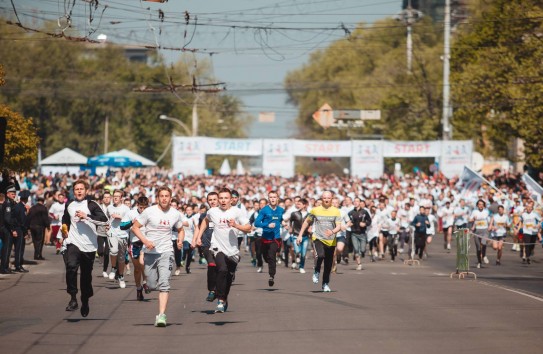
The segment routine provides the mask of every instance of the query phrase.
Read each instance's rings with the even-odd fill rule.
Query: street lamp
[[[162,120],[165,120],[172,121],[181,126],[184,130],[187,136],[192,136],[193,134],[194,133],[190,130],[186,124],[185,124],[180,120],[179,119],[167,116],[168,115],[160,114],[158,118]]]

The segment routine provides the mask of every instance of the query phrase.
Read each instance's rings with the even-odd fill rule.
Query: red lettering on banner
[[[306,153],[337,153],[341,150],[339,144],[330,143],[328,144],[309,144],[309,143],[305,145],[305,149]]]
[[[428,153],[430,150],[430,144],[409,144],[405,143],[407,144],[395,144],[394,147],[394,152],[398,154],[411,154]]]

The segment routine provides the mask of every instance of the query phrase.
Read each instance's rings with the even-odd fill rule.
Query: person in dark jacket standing
[[[17,236],[17,221],[14,215],[14,211],[16,204],[14,199],[16,195],[16,190],[15,185],[11,184],[6,187],[5,194],[5,200],[2,206],[1,224],[2,226],[0,230],[2,237],[3,245],[1,255],[0,274],[11,274],[12,272],[9,262],[12,247],[16,240]]]
[[[414,220],[412,221],[411,225],[415,227],[414,237],[415,249],[415,254],[417,254],[420,260],[422,258],[426,243],[426,229],[430,226],[430,222],[425,212],[426,208],[423,206],[421,206],[419,215],[415,216]],[[414,254],[411,252],[412,258]]]
[[[93,296],[92,279],[92,271],[98,245],[96,226],[104,226],[108,224],[108,219],[101,208],[96,202],[87,200],[86,196],[89,189],[89,184],[84,180],[76,180],[73,185],[73,191],[75,199],[66,204],[65,212],[62,221],[61,231],[67,251],[63,254],[66,268],[66,274],[67,292],[72,296],[65,311],[74,311],[79,308],[76,296],[78,292],[78,286],[77,276],[80,267],[81,269],[80,277],[81,297],[82,306],[80,311],[83,317],[87,317],[89,313],[89,299]]]
[[[16,228],[17,236],[15,240],[15,258],[14,262],[15,266],[15,272],[26,273],[29,271],[23,267],[23,262],[25,247],[25,236],[27,232],[27,229],[25,225],[27,210],[27,204],[30,194],[28,190],[24,190],[19,193],[19,202],[15,205],[14,210],[14,214],[16,221]]]
[[[37,197],[37,204],[31,207],[28,213],[26,220],[25,226],[30,230],[34,247],[34,260],[45,260],[42,254],[45,230],[50,228],[51,221],[50,220],[48,211],[44,204],[44,197]]]

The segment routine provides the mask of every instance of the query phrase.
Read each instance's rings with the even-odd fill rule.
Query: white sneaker
[[[489,264],[489,259],[485,256],[483,260],[485,264]]]
[[[323,292],[331,292],[331,290],[328,284],[323,284],[322,288]]]
[[[447,250],[451,250],[451,244],[449,244],[451,243],[447,244]]]
[[[314,272],[313,277],[312,275],[312,280],[314,284],[318,284],[319,280],[319,275],[321,275],[317,272]]]
[[[109,278],[109,277],[108,273],[104,271],[102,274],[103,277],[105,278]]]
[[[113,269],[112,270],[109,274],[109,276],[108,276],[110,280],[114,280],[115,278],[116,271],[117,270]]]
[[[400,248],[399,251],[400,254],[403,254],[404,253],[404,249],[402,248]]]
[[[130,268],[126,269],[125,275],[126,274],[127,275],[131,275],[131,269]]]
[[[119,277],[119,284],[120,288],[124,288],[122,289],[126,288],[126,284],[124,280],[124,277]]]
[[[478,269],[481,268],[481,263],[478,263],[477,266]]]
[[[181,272],[181,271],[180,267],[177,267],[174,273],[176,275],[174,276],[179,276]]]
[[[297,262],[296,264],[295,262],[291,264],[291,267],[293,270],[296,269],[297,265]]]
[[[296,259],[296,263],[300,263],[301,259],[300,261],[300,257],[297,257]]]
[[[356,270],[362,270],[363,268],[361,264],[358,264],[356,268]]]
[[[262,267],[260,267],[257,269],[257,273],[262,273]]]
[[[281,262],[281,259],[279,259],[281,258],[277,259],[277,264],[279,264],[280,266]]]
[[[305,274],[307,272],[303,269],[305,268],[300,268],[299,271],[301,274]]]

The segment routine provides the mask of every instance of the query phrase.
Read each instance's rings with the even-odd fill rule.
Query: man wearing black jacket
[[[300,199],[296,201],[296,206],[297,210],[291,213],[289,221],[289,230],[295,240],[300,233],[301,228],[307,214],[308,201],[305,199]],[[302,236],[302,241],[299,245],[297,242],[294,242],[294,250],[297,258],[299,258],[299,272],[303,274],[306,273],[305,269],[305,259],[308,246],[310,233],[307,229],[306,231]]]
[[[5,188],[5,200],[2,205],[2,214],[0,218],[0,233],[2,237],[3,247],[2,246],[0,269],[0,274],[12,274],[9,263],[11,250],[16,241],[17,235],[17,220],[14,215],[16,203],[14,199],[16,194],[16,190],[15,185],[11,184]]]
[[[351,238],[357,264],[357,270],[362,270],[361,258],[365,256],[365,252],[367,240],[367,229],[371,224],[371,216],[365,208],[365,202],[358,198],[354,198],[354,209],[348,213],[349,221],[350,219],[348,226],[351,226]]]
[[[34,247],[34,260],[44,260],[42,253],[45,228],[49,229],[51,223],[48,211],[44,204],[44,197],[37,197],[37,204],[31,207],[28,213],[26,220],[25,226],[30,230]]]
[[[84,180],[77,180],[73,185],[73,192],[75,199],[66,204],[65,212],[62,218],[62,225],[61,230],[64,241],[67,248],[64,257],[66,269],[66,275],[67,291],[70,295],[71,299],[65,311],[73,311],[79,308],[76,297],[78,291],[77,282],[78,269],[81,268],[80,281],[82,306],[81,307],[81,316],[86,317],[89,312],[89,298],[93,296],[92,279],[92,270],[98,244],[97,237],[97,226],[104,226],[108,224],[108,219],[99,205],[93,201],[89,201],[85,198],[90,185]]]
[[[16,228],[17,236],[14,241],[15,247],[15,255],[14,260],[15,268],[15,272],[26,273],[29,271],[23,267],[23,262],[25,247],[25,236],[27,232],[27,229],[25,225],[27,210],[26,204],[30,195],[29,190],[24,190],[19,193],[19,202],[15,205],[14,210],[14,216],[16,220]]]

